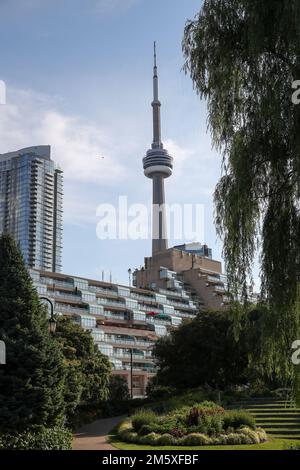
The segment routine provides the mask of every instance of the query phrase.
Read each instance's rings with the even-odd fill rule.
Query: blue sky
[[[1,59],[0,78],[7,84],[7,106],[0,106],[0,153],[31,145],[48,144],[52,145],[52,157],[63,168],[65,183],[63,272],[98,278],[104,269],[108,280],[110,270],[114,281],[127,282],[127,269],[142,266],[144,256],[150,256],[151,240],[99,240],[96,235],[96,209],[99,204],[108,203],[116,204],[119,196],[127,195],[130,203],[151,204],[151,182],[143,176],[142,159],[152,140],[152,120],[150,103],[152,99],[152,55],[153,39],[158,42],[158,54],[163,141],[174,157],[174,174],[166,183],[167,202],[205,204],[205,222],[203,240],[213,248],[213,254],[216,259],[221,259],[221,243],[217,242],[213,219],[213,189],[220,175],[221,159],[211,148],[210,136],[206,132],[206,107],[195,94],[190,78],[185,76],[181,69],[184,61],[181,50],[181,41],[186,20],[193,17],[202,5],[200,0],[0,0],[0,55]],[[185,240],[175,240],[176,245]]]

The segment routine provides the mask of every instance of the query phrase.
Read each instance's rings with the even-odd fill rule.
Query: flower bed
[[[190,407],[184,407],[167,414],[162,415],[158,415],[149,410],[142,410],[120,424],[118,430],[118,437],[124,442],[155,446],[188,446],[258,444],[267,441],[267,436],[264,430],[260,428],[256,428],[255,420],[249,413],[238,411],[231,411],[227,412],[221,407],[212,402],[204,402]]]

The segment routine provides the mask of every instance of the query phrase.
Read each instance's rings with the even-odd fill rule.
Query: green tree
[[[207,384],[217,389],[223,389],[228,386],[245,383],[249,380],[246,374],[248,362],[247,352],[244,347],[243,342],[234,342],[232,323],[229,312],[223,311],[209,311],[199,313],[195,319],[185,322],[167,336],[160,339],[155,343],[154,354],[158,362],[157,384],[171,386],[181,389],[196,387]]]
[[[267,328],[265,366],[270,372],[275,359],[279,364],[279,373],[286,377],[293,373],[291,362],[291,344],[298,337],[299,329],[300,222],[299,204],[300,186],[300,106],[292,104],[292,83],[300,78],[300,0],[204,0],[201,10],[195,20],[187,22],[183,43],[183,50],[186,58],[185,71],[190,74],[198,94],[208,101],[208,123],[216,149],[222,150],[224,174],[220,180],[215,191],[216,219],[217,232],[224,240],[224,255],[230,292],[233,301],[237,302],[241,295],[246,305],[248,298],[248,287],[252,282],[253,261],[258,249],[260,254],[263,295],[270,305],[270,316],[266,314]],[[237,309],[236,322],[238,327],[241,309]]]
[[[70,417],[75,413],[76,409],[79,404],[87,404],[96,405],[107,399],[109,392],[109,385],[111,366],[106,356],[99,352],[95,346],[90,332],[83,329],[68,318],[61,318],[58,320],[55,338],[59,343],[62,349],[67,367],[66,388],[66,393],[65,397],[68,416]]]
[[[130,399],[130,395],[129,391],[128,384],[126,377],[118,375],[111,375],[109,386],[109,400],[113,402],[124,401],[128,400]]]
[[[3,234],[0,238],[0,337],[6,344],[7,364],[0,367],[0,432],[20,432],[36,425],[53,426],[62,424],[64,420],[64,389],[65,369],[61,352],[57,344],[50,335],[46,310],[40,303],[38,295],[32,284],[31,279],[21,254],[12,238]]]
[[[158,362],[158,373],[149,383],[148,392],[151,397],[173,394],[172,387],[179,389],[198,387],[207,384],[216,389],[224,389],[239,385],[248,385],[252,391],[286,387],[291,385],[290,380],[282,380],[275,360],[270,366],[270,372],[266,371],[265,362],[265,352],[268,346],[265,341],[266,334],[264,329],[268,327],[264,318],[268,313],[269,307],[263,303],[251,307],[241,322],[239,338],[236,342],[234,335],[234,322],[231,310],[200,312],[193,320],[184,322],[180,327],[172,331],[169,336],[161,338],[155,345],[154,354]]]

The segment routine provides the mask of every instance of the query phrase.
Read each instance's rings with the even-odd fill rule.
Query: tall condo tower
[[[59,272],[61,268],[62,236],[62,211],[63,183],[62,171],[56,167],[50,156],[50,146],[36,146],[0,155],[0,233],[9,233],[14,237],[22,252],[26,263],[29,267],[46,271]]]
[[[154,96],[152,104],[153,112],[153,142],[151,148],[147,151],[146,155],[143,159],[143,167],[145,176],[152,179],[153,191],[152,236],[152,256],[157,253],[167,249],[167,232],[166,221],[165,200],[164,179],[171,176],[173,167],[173,159],[168,152],[163,146],[161,139],[161,121],[160,110],[161,104],[159,100],[158,87],[158,79],[156,55],[156,45],[154,42],[154,61],[153,84],[153,92]]]

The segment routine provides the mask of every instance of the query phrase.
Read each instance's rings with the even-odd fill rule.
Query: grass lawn
[[[261,444],[245,445],[226,445],[216,446],[218,445],[210,446],[187,447],[177,446],[165,446],[161,447],[159,446],[155,447],[132,444],[125,443],[118,440],[117,436],[113,434],[109,436],[109,440],[110,444],[118,449],[123,450],[204,450],[261,450],[287,450],[291,444],[299,444],[299,440],[280,439],[270,438],[269,437],[269,441]]]

